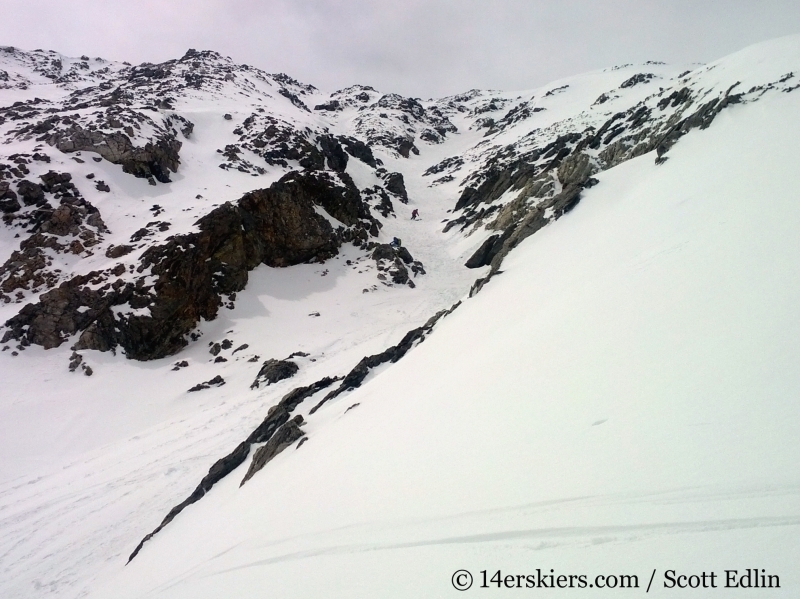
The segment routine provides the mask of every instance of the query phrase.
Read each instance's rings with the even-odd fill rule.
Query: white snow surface
[[[519,244],[480,293],[467,299],[470,284],[486,271],[467,271],[462,265],[489,233],[440,233],[459,192],[459,180],[432,186],[423,171],[449,156],[464,156],[470,170],[477,167],[485,139],[469,113],[448,115],[460,131],[406,159],[378,150],[387,170],[403,172],[411,203],[394,202],[397,218],[385,219],[381,242],[397,235],[427,269],[414,288],[375,286],[375,264],[350,245],[328,263],[279,268],[257,267],[233,308],[199,327],[202,337],[173,358],[140,363],[102,352],[83,352],[94,373],[90,378],[67,371],[68,347],[0,353],[0,596],[73,598],[458,597],[450,582],[454,572],[466,568],[476,579],[467,594],[547,593],[538,589],[480,589],[480,573],[533,574],[637,575],[641,594],[655,568],[652,595],[668,596],[663,574],[669,569],[685,574],[753,568],[780,575],[781,588],[758,591],[767,598],[800,596],[800,436],[800,319],[800,197],[800,92],[767,94],[757,102],[728,108],[706,129],[683,136],[660,167],[651,152],[600,173],[576,209]],[[170,185],[152,187],[109,164],[61,162],[78,182],[90,169],[111,185],[110,194],[83,192],[100,210],[118,244],[143,225],[153,200],[171,212],[171,233],[188,229],[210,207],[276,180],[286,171],[276,168],[259,177],[219,170],[215,150],[234,140],[222,113],[239,118],[234,97],[185,99],[176,110],[196,125],[181,151],[181,167]],[[137,542],[194,489],[211,464],[242,441],[286,392],[324,377],[344,374],[364,356],[382,351],[457,299],[464,302],[401,360],[374,372],[362,387],[326,403],[304,426],[309,441],[285,450],[240,488],[249,460],[150,540],[132,563],[124,564]],[[478,92],[473,104],[492,97],[507,99],[500,116],[521,99],[539,98],[546,110],[490,140],[496,147],[574,117],[596,123],[591,102],[639,71],[662,77],[626,91],[628,108],[686,69],[638,65],[571,78],[527,93]],[[761,44],[694,71],[708,89],[759,85],[800,69],[800,35]],[[265,358],[283,358],[296,351],[308,352],[296,377],[256,390],[248,388]],[[302,116],[339,134],[351,131],[355,107],[330,116]],[[215,365],[207,344],[225,338],[250,347]],[[375,184],[374,172],[351,157],[347,169],[360,188]],[[100,252],[71,266],[75,273],[114,265]],[[612,596],[613,591],[586,588],[550,591],[554,597]],[[227,384],[196,393],[185,390],[218,374]],[[735,591],[699,589],[685,595],[722,597]],[[318,393],[297,409],[304,417],[323,395]],[[602,106],[603,114],[624,108],[617,98]],[[278,95],[285,118],[300,119]],[[0,318],[9,318],[19,306],[0,306]],[[424,220],[408,220],[416,206]],[[134,264],[139,250],[121,261]],[[172,371],[179,359],[190,366]]]

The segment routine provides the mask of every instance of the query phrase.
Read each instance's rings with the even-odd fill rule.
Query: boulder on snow
[[[270,385],[291,377],[298,372],[299,368],[297,364],[288,360],[283,360],[269,359],[264,362],[250,388],[254,389],[258,388],[262,385]]]
[[[397,172],[390,172],[385,177],[385,186],[387,190],[397,196],[402,203],[407,204],[409,200],[405,186],[403,175]]]
[[[37,205],[43,205],[45,202],[44,192],[41,186],[28,180],[23,180],[18,183],[17,191],[23,202],[26,206]]]
[[[225,380],[219,375],[217,375],[210,380],[198,384],[189,389],[188,392],[195,392],[208,389],[213,386],[220,387],[225,384]]]
[[[17,199],[17,194],[13,191],[9,189],[9,183],[0,181],[0,211],[6,214],[12,213],[20,210],[21,206]]]
[[[483,267],[490,264],[492,259],[497,252],[497,243],[500,238],[500,234],[495,234],[486,239],[482,245],[478,248],[465,264],[466,267],[471,269]]]

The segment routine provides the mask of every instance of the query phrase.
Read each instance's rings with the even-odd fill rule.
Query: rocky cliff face
[[[121,350],[132,359],[152,359],[175,353],[187,344],[199,319],[214,320],[221,305],[233,305],[237,293],[246,287],[249,270],[260,264],[281,267],[330,259],[344,243],[351,243],[371,253],[383,223],[372,215],[370,203],[384,219],[395,217],[391,198],[408,201],[401,174],[383,170],[363,195],[347,172],[348,159],[354,158],[376,173],[381,163],[362,136],[333,134],[323,125],[306,126],[310,108],[302,100],[318,91],[283,74],[269,74],[245,65],[237,65],[216,53],[190,50],[179,60],[133,66],[83,58],[77,61],[46,52],[27,53],[8,47],[1,54],[11,73],[4,80],[5,87],[24,91],[45,81],[50,94],[0,107],[0,137],[23,151],[0,157],[0,203],[4,225],[22,239],[0,268],[0,300],[24,304],[5,324],[2,343],[18,342],[17,351],[35,343],[49,349],[70,341],[75,349]],[[181,147],[195,132],[190,115],[175,108],[188,102],[217,100],[237,95],[258,97],[252,112],[244,116],[223,114],[234,139],[217,150],[222,171],[258,177],[286,173],[272,184],[248,186],[253,190],[215,206],[182,230],[175,230],[175,221],[162,216],[135,230],[126,240],[112,234],[97,209],[84,195],[118,192],[90,171],[82,179],[49,168],[69,157],[75,165],[118,165],[123,173],[146,180],[151,185],[168,184],[181,167]],[[409,111],[424,121],[424,111],[398,97],[391,102],[397,114]],[[412,286],[404,261],[398,259],[391,280]],[[152,204],[150,217],[160,217],[168,207]],[[101,264],[98,255],[116,262]],[[425,273],[420,263],[413,274]]]
[[[705,68],[673,78],[671,87],[660,87],[633,105],[612,113],[599,110],[604,104],[637,86],[652,86],[661,78],[651,73],[638,73],[622,82],[617,89],[601,94],[589,108],[570,118],[560,120],[545,128],[535,128],[511,144],[501,146],[482,143],[467,152],[466,158],[474,163],[468,172],[464,155],[450,157],[429,168],[422,176],[444,175],[430,184],[435,185],[452,180],[457,173],[467,171],[461,183],[462,191],[453,208],[457,216],[446,223],[444,231],[455,228],[468,234],[483,228],[494,232],[465,263],[468,268],[492,267],[487,276],[478,280],[473,288],[475,293],[498,271],[504,257],[523,240],[570,211],[579,203],[583,190],[597,184],[596,174],[634,158],[653,152],[656,165],[665,162],[670,148],[682,137],[693,130],[708,128],[719,113],[734,105],[756,102],[766,93],[791,92],[798,88],[793,72],[745,90],[739,82],[709,89],[704,80]],[[495,121],[477,120],[476,126],[487,129],[485,136],[488,140],[501,138],[515,127],[519,128],[545,110],[532,98],[516,105]],[[481,94],[476,92],[448,101],[457,104],[465,99],[474,105]],[[568,85],[547,91],[542,99],[567,91]],[[480,105],[472,110],[481,114],[488,111]],[[491,105],[500,110],[499,102],[492,98]]]
[[[213,320],[224,301],[234,301],[236,293],[245,288],[249,271],[261,264],[280,267],[312,261],[322,262],[334,256],[343,242],[363,243],[372,235],[377,235],[378,225],[347,174],[313,173],[290,173],[268,188],[248,193],[235,203],[225,203],[196,222],[199,232],[175,236],[166,243],[149,248],[142,256],[133,281],[119,278],[126,270],[122,264],[109,270],[73,278],[41,296],[39,302],[26,305],[19,314],[8,321],[3,343],[13,339],[47,348],[58,346],[74,334],[79,333],[74,349],[113,350],[120,346],[129,357],[142,360],[158,358],[174,353],[186,345],[189,334],[200,319]],[[317,206],[347,226],[334,229],[326,218],[317,212]]]

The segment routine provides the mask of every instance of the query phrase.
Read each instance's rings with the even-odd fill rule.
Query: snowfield
[[[380,242],[398,236],[427,270],[411,287],[377,285],[375,263],[351,245],[323,264],[255,268],[234,306],[199,324],[200,339],[173,357],[139,363],[108,352],[83,352],[93,376],[68,372],[68,344],[48,351],[34,345],[15,357],[0,353],[0,596],[9,597],[107,598],[438,597],[538,593],[565,598],[649,592],[653,595],[797,597],[800,593],[800,367],[800,168],[800,91],[778,91],[720,112],[708,128],[687,133],[657,165],[654,150],[601,171],[573,209],[518,244],[478,294],[468,294],[474,280],[490,271],[462,266],[492,231],[441,231],[459,196],[461,177],[433,185],[425,170],[451,156],[463,156],[474,173],[487,153],[568,121],[599,123],[591,102],[621,83],[645,68],[658,77],[603,107],[609,114],[645,100],[685,69],[639,65],[576,77],[531,92],[486,94],[490,98],[539,98],[546,109],[486,140],[472,113],[450,115],[458,130],[406,159],[381,147],[375,151],[388,171],[403,172],[410,203],[393,202],[397,216],[385,219]],[[123,243],[142,223],[130,225],[125,216],[146,217],[152,199],[168,207],[175,229],[190,230],[201,208],[275,181],[285,171],[272,168],[261,178],[217,169],[213,151],[231,141],[220,114],[236,110],[230,98],[202,113],[202,97],[183,111],[196,125],[171,186],[152,187],[111,165],[63,163],[78,173],[91,165],[114,191],[95,202]],[[210,466],[246,437],[284,395],[296,387],[348,372],[362,357],[382,351],[459,299],[463,302],[399,361],[374,369],[361,387],[341,394],[311,414],[323,391],[300,404],[307,441],[290,446],[241,487],[249,459],[146,543],[135,559],[125,564],[138,541],[195,488]],[[718,90],[740,80],[743,91],[800,71],[800,36],[758,45],[699,69],[698,86]],[[260,389],[250,389],[262,360],[301,352],[297,376]],[[725,590],[726,569],[779,576],[779,589]],[[673,576],[715,572],[717,589],[671,590]],[[538,571],[573,577],[573,588],[520,590]],[[348,108],[336,116],[308,115],[341,134],[352,130],[356,110]],[[351,157],[347,168],[360,190],[378,182],[373,170]],[[224,338],[248,347],[215,364],[207,346]],[[600,591],[597,575],[625,578],[639,590]],[[188,388],[219,374],[226,385],[188,394]],[[455,588],[464,569],[474,582],[462,596]],[[483,572],[513,579],[481,588]],[[87,259],[75,271],[98,268]],[[424,220],[408,220],[416,207]]]

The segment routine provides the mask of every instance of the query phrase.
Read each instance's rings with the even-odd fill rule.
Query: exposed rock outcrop
[[[107,134],[97,130],[93,131],[85,129],[80,125],[75,124],[70,127],[56,132],[47,137],[46,142],[65,153],[80,151],[89,151],[96,152],[110,162],[122,165],[123,171],[140,178],[152,178],[163,183],[170,183],[169,172],[177,172],[180,163],[179,156],[181,142],[170,136],[162,136],[142,147],[135,146],[126,134],[118,132]]]
[[[281,426],[267,442],[255,452],[251,464],[240,485],[244,485],[252,476],[262,469],[266,464],[290,445],[304,436],[304,432],[299,428],[304,422],[302,415],[298,415],[293,418]]]
[[[465,264],[466,267],[471,269],[478,268],[491,264],[492,259],[499,251],[502,246],[503,240],[501,234],[495,234],[487,238],[483,243],[468,260]]]
[[[83,331],[74,348],[106,351],[121,346],[129,357],[142,360],[160,358],[174,353],[186,345],[186,338],[200,318],[214,319],[224,298],[243,289],[248,281],[248,272],[260,264],[279,267],[311,261],[321,262],[335,255],[342,243],[350,241],[361,243],[377,232],[376,222],[347,174],[317,173],[289,173],[269,188],[248,193],[235,204],[226,203],[196,222],[200,232],[174,236],[165,244],[152,247],[143,254],[137,272],[141,274],[136,281],[112,285],[103,279],[109,275],[99,272],[74,278],[42,296],[37,303],[28,305],[16,316],[7,321],[4,339],[21,339],[48,347],[55,347],[77,332]],[[330,222],[318,212],[320,207],[347,227],[334,229]],[[94,280],[103,282],[99,288],[86,286]]]
[[[26,179],[18,180],[17,189],[24,204],[2,218],[6,225],[18,227],[31,234],[20,241],[19,250],[13,251],[4,264],[0,265],[0,299],[7,302],[24,300],[28,291],[34,292],[53,287],[61,277],[60,270],[53,266],[53,254],[81,254],[101,242],[104,233],[109,232],[97,208],[83,198],[80,192],[71,180],[71,174],[50,171],[40,176],[41,185]],[[1,181],[0,192],[7,188],[9,182]],[[51,201],[58,205],[54,209]]]
[[[458,302],[448,309],[440,311],[430,318],[423,326],[413,329],[406,334],[397,345],[392,346],[380,353],[365,357],[346,375],[339,386],[334,390],[330,392],[316,405],[308,413],[313,414],[327,402],[347,391],[360,387],[369,374],[371,370],[387,362],[397,362],[413,347],[425,340],[426,336],[431,332],[438,321],[454,311],[462,302]]]
[[[299,368],[297,364],[289,360],[283,360],[269,359],[264,362],[250,388],[253,389],[259,388],[262,384],[266,386],[294,376],[298,372]]]
[[[407,204],[409,200],[406,189],[403,174],[395,172],[389,172],[384,177],[386,190],[397,196],[402,203]]]
[[[581,201],[582,191],[598,183],[593,174],[655,150],[657,165],[666,160],[666,153],[684,135],[695,128],[703,129],[709,126],[719,112],[729,106],[756,99],[768,89],[776,88],[777,83],[754,87],[746,93],[731,93],[736,84],[691,111],[696,92],[686,87],[662,95],[653,96],[623,112],[615,113],[598,127],[563,133],[563,124],[557,136],[545,137],[548,143],[529,145],[524,152],[509,146],[500,149],[486,159],[485,168],[479,169],[464,181],[465,187],[455,206],[461,214],[447,223],[445,231],[458,226],[462,231],[472,224],[476,228],[491,215],[495,218],[487,227],[501,232],[489,237],[465,264],[470,268],[491,265],[490,275],[476,282],[471,293],[476,293],[499,269],[505,255],[523,240],[554,220],[570,212]],[[656,76],[644,73],[633,76],[622,84],[622,89],[648,83]],[[497,202],[506,192],[519,190],[516,198],[502,204]],[[432,171],[449,168],[446,161]]]
[[[346,152],[352,156],[360,160],[373,168],[377,168],[378,162],[375,158],[371,149],[367,144],[355,138],[346,136],[338,136],[337,138]]]
[[[425,271],[422,263],[414,259],[408,250],[401,245],[395,246],[388,244],[371,244],[367,247],[372,251],[371,257],[375,260],[379,273],[378,278],[383,281],[391,280],[392,283],[402,285],[415,286],[409,275],[409,268],[414,275],[424,275]]]
[[[195,392],[208,389],[213,386],[220,387],[225,385],[225,380],[219,374],[210,380],[196,385],[189,389],[188,392]]]
[[[280,402],[269,410],[267,416],[253,432],[230,453],[213,464],[208,473],[189,497],[171,510],[157,528],[143,538],[129,557],[129,563],[140,552],[144,544],[171,522],[183,509],[199,500],[219,481],[241,465],[246,459],[253,444],[266,443],[254,456],[254,460],[240,485],[241,486],[263,467],[268,461],[304,435],[300,427],[303,423],[303,417],[298,415],[290,421],[291,414],[302,402],[336,382],[341,381],[339,387],[325,396],[309,413],[314,413],[325,403],[345,392],[361,386],[371,370],[384,363],[398,361],[412,348],[423,341],[440,319],[451,313],[459,306],[459,302],[446,310],[442,310],[433,316],[422,326],[408,332],[399,343],[378,354],[363,358],[343,379],[326,377],[308,386],[296,388],[282,398]]]
[[[268,442],[282,426],[288,422],[292,411],[302,402],[340,379],[326,377],[308,386],[300,387],[295,389],[282,398],[278,404],[270,409],[267,416],[255,430],[229,454],[214,463],[207,474],[191,494],[183,501],[171,509],[158,527],[142,539],[129,557],[129,563],[140,552],[144,544],[171,522],[175,517],[187,507],[201,499],[214,485],[241,465],[249,455],[251,445]],[[286,437],[282,436],[283,440],[296,433],[287,430]],[[302,421],[302,417],[299,422],[294,422],[298,426]]]
[[[21,209],[21,204],[19,203],[17,193],[10,189],[9,183],[7,182],[0,181],[0,210],[5,214],[16,212]]]

